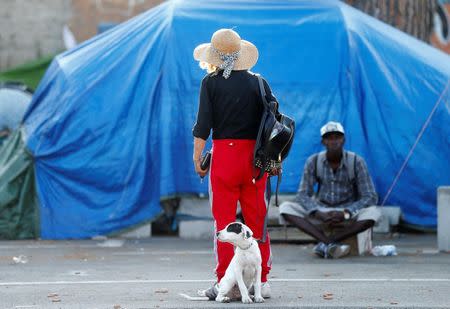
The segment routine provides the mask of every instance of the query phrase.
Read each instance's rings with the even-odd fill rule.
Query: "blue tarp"
[[[281,111],[294,117],[297,123],[296,136],[291,153],[285,164],[281,192],[296,192],[306,157],[321,149],[319,129],[326,121],[335,120],[343,123],[347,133],[346,148],[362,155],[366,160],[382,202],[389,192],[385,204],[400,205],[406,222],[431,227],[436,225],[436,190],[439,185],[450,185],[450,107],[449,101],[450,57],[431,47],[338,1],[246,1],[197,0],[193,1],[169,1],[56,57],[39,86],[24,120],[27,137],[26,143],[35,160],[38,193],[41,206],[41,238],[80,238],[109,233],[152,219],[160,210],[160,197],[192,193],[207,193],[207,181],[201,184],[193,169],[192,158],[192,128],[196,115],[200,82],[204,73],[193,59],[192,52],[196,45],[209,41],[212,33],[219,28],[233,28],[259,48],[260,58],[253,71],[261,73],[270,83],[281,104]]]

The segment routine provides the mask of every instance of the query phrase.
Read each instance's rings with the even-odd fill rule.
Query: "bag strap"
[[[256,74],[256,76],[258,79],[260,94],[262,99],[263,105],[264,103],[265,108],[267,108],[269,107],[269,103],[267,101],[266,97],[266,93],[262,78],[259,74]]]
[[[263,232],[262,238],[259,240],[258,241],[258,242],[263,243],[265,243],[267,238],[267,233],[268,227],[267,229],[268,221],[269,211],[271,195],[271,186],[270,177],[267,178],[267,179],[265,191],[266,192],[265,197],[267,203],[266,214],[264,219]]]
[[[315,177],[318,183],[318,187],[317,194],[320,190],[320,188],[322,180],[324,176],[324,166],[323,162],[325,158],[326,154],[325,150],[315,155]]]
[[[356,165],[357,157],[356,153],[348,151],[346,154],[346,163],[349,180],[349,181],[352,186],[357,198],[359,196],[358,189],[358,185],[356,181]]]
[[[356,155],[354,152],[346,151],[346,165],[350,183],[352,183],[355,179],[356,161]]]
[[[268,108],[268,104],[266,99],[265,96],[265,91],[261,76],[259,74],[255,74],[258,80],[259,88],[262,102],[264,106],[264,110]],[[261,139],[262,134],[264,125],[260,124],[256,140],[257,142],[254,148],[253,160],[254,158],[255,160],[257,153],[258,147],[258,143]],[[261,162],[263,163],[263,167],[260,168],[258,174],[254,179],[257,180],[261,179],[264,173],[264,164],[266,162]],[[263,114],[263,118],[265,114],[265,112],[264,111]],[[256,169],[255,166],[254,169]],[[263,120],[262,118],[261,121]]]
[[[281,171],[277,176],[277,181],[275,197],[275,206],[277,207],[279,206],[278,199],[279,187],[281,182],[281,178],[282,176]]]

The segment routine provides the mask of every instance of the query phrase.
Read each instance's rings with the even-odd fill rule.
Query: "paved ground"
[[[188,300],[179,294],[195,295],[197,290],[211,285],[213,281],[212,271],[214,264],[211,241],[188,241],[177,238],[153,238],[142,240],[33,241],[0,241],[0,308],[108,308],[112,309],[127,308],[284,308],[450,308],[450,254],[437,252],[435,235],[414,235],[408,234],[390,239],[377,235],[374,244],[395,244],[400,255],[392,257],[351,257],[338,260],[321,260],[311,255],[311,246],[288,244],[273,244],[274,265],[270,278],[273,297],[261,305],[243,305],[238,302],[223,304],[213,302]],[[26,256],[26,264],[17,260],[20,255]],[[330,299],[323,299],[326,292]]]

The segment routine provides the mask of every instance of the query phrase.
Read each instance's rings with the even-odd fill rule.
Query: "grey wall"
[[[63,26],[68,23],[71,13],[71,0],[0,0],[0,72],[21,64],[27,61],[36,59],[42,56],[50,55],[64,50],[62,35]]]

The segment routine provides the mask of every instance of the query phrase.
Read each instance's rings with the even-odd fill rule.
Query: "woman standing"
[[[196,172],[203,178],[209,170],[202,170],[200,165],[201,157],[205,144],[212,130],[213,152],[210,169],[209,196],[216,232],[222,229],[228,224],[236,220],[237,203],[239,200],[245,223],[254,233],[253,237],[260,240],[259,245],[262,258],[262,297],[270,298],[270,287],[266,279],[271,267],[270,239],[265,230],[265,220],[267,209],[267,201],[265,195],[267,175],[256,181],[253,166],[253,153],[263,110],[263,104],[260,94],[257,76],[248,71],[258,61],[258,50],[253,44],[240,38],[239,34],[230,29],[220,29],[212,35],[211,42],[197,46],[194,51],[194,57],[208,73],[202,81],[197,119],[193,129],[194,141],[193,158]],[[215,238],[214,243],[217,265],[215,270],[219,284],[234,254],[232,245],[220,242]],[[217,292],[217,284],[204,292],[211,300],[215,299]],[[268,101],[275,100],[266,81],[264,81]]]

